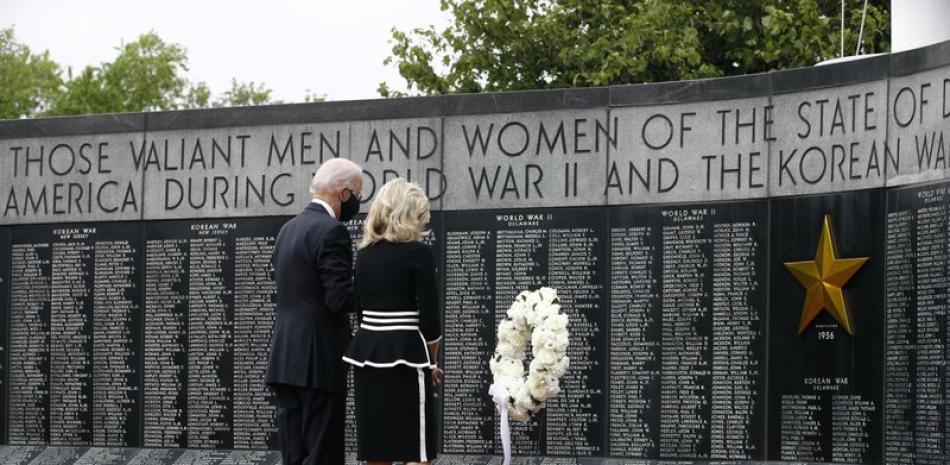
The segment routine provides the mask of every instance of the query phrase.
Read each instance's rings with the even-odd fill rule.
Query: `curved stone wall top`
[[[728,78],[611,87],[338,102],[9,121],[0,121],[0,224],[283,215],[295,214],[307,201],[307,180],[323,160],[341,155],[364,165],[368,199],[385,180],[401,175],[423,185],[438,210],[639,204],[765,198],[906,185],[950,178],[944,130],[950,121],[950,50],[949,42],[921,49],[839,64]]]

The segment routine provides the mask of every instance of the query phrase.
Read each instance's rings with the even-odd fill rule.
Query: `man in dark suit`
[[[362,169],[350,160],[336,158],[322,164],[309,186],[314,199],[302,212],[283,226],[277,237],[274,254],[275,275],[277,284],[277,315],[271,344],[265,381],[277,394],[279,435],[284,465],[344,464],[344,430],[346,383],[346,369],[342,357],[352,335],[348,313],[354,311],[351,238],[344,224],[358,213],[362,188]]]

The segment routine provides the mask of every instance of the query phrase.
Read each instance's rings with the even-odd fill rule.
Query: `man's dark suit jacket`
[[[277,237],[274,254],[275,275],[277,286],[277,315],[272,338],[265,380],[268,385],[280,384],[324,390],[336,394],[345,394],[346,370],[342,356],[352,336],[348,313],[354,310],[351,238],[345,226],[330,215],[321,205],[311,202],[306,209],[282,227]]]

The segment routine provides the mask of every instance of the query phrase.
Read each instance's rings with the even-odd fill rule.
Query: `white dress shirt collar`
[[[320,205],[327,211],[329,215],[335,219],[336,219],[336,215],[332,208],[329,204],[324,201],[320,199],[314,198],[311,203],[315,203]]]

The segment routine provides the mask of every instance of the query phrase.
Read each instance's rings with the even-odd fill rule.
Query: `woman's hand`
[[[431,369],[430,377],[432,385],[437,387],[441,384],[444,378],[444,370],[437,366]]]

